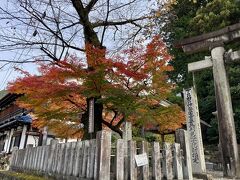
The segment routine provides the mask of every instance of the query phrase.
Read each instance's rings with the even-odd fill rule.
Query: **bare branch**
[[[89,13],[93,7],[98,1],[99,0],[91,0],[87,6],[86,5],[86,9]]]
[[[107,21],[97,22],[92,24],[95,29],[95,27],[104,26],[113,26],[120,25],[133,24],[137,26],[141,26],[137,24],[136,23],[136,22],[142,20],[150,18],[146,16],[147,17],[143,16],[145,17],[141,17],[134,19],[130,19],[123,21],[114,21],[116,22],[112,21],[109,21],[105,22]]]

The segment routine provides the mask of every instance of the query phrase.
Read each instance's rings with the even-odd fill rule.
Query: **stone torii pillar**
[[[188,64],[188,71],[193,72],[212,67],[213,69],[214,82],[216,98],[217,112],[219,129],[219,133],[220,143],[222,144],[221,148],[223,157],[223,170],[224,176],[229,177],[240,177],[240,166],[236,136],[233,114],[231,97],[228,79],[225,68],[225,62],[240,60],[240,51],[233,52],[229,53],[225,53],[224,43],[228,43],[234,40],[240,39],[240,23],[224,28],[220,30],[187,39],[181,41],[179,44],[186,53],[191,53],[203,51],[210,49],[211,53],[211,57],[209,57],[204,60]]]

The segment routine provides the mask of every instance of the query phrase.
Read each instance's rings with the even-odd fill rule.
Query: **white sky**
[[[25,70],[30,72],[32,74],[36,74],[37,72],[36,65],[27,63],[28,64],[10,64],[1,69],[2,64],[0,62],[0,90],[5,89],[9,81],[14,81],[20,74],[19,72],[15,71],[13,67],[17,67]],[[34,50],[32,51],[28,49],[18,49],[20,50],[11,51],[13,52],[0,51],[0,59],[4,59],[8,60],[15,61],[23,59],[29,59],[29,57],[33,57],[33,56],[38,54],[39,51]],[[141,10],[135,11],[127,11],[124,13],[130,13],[131,16],[138,17],[138,15],[140,15],[145,11],[140,11],[142,10],[140,9],[145,9],[147,4],[151,2],[149,1],[145,1],[143,0],[142,6],[136,7],[134,5],[134,9],[139,9]],[[118,48],[119,46],[120,45],[115,42],[113,44],[113,33],[107,33],[104,40],[106,46],[108,50],[110,48],[107,46],[112,46],[115,44]],[[0,23],[0,31],[8,33],[10,32],[5,28],[3,27],[6,27],[6,22],[8,21],[1,20]],[[6,2],[9,0],[1,0],[0,7],[6,7]],[[122,30],[124,33],[125,31],[124,36],[128,36],[130,32],[131,31],[126,30]],[[132,15],[133,12],[137,12],[141,14],[136,14]],[[119,35],[123,36],[122,34]],[[126,0],[121,0],[124,1]]]

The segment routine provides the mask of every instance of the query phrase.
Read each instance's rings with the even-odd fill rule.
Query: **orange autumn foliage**
[[[136,125],[147,125],[148,123],[159,125],[159,131],[163,131],[170,128],[174,129],[179,128],[184,121],[183,113],[179,107],[175,105],[168,107],[159,106],[160,102],[168,97],[174,86],[168,80],[167,72],[172,70],[172,66],[168,65],[168,62],[171,58],[164,43],[159,36],[155,36],[147,46],[140,45],[136,47],[125,50],[109,58],[104,49],[97,49],[87,44],[86,51],[88,61],[72,56],[68,58],[52,64],[39,64],[39,69],[40,75],[31,75],[26,72],[24,78],[19,78],[14,82],[10,83],[8,88],[12,93],[24,94],[24,96],[18,100],[18,104],[22,107],[33,110],[35,117],[34,125],[37,127],[42,127],[46,125],[56,133],[64,137],[81,137],[83,133],[79,126],[87,113],[87,98],[98,97],[97,103],[103,104],[103,124],[113,130],[119,129],[122,122],[127,120],[132,122]]]

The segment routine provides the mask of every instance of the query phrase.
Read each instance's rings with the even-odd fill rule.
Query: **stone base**
[[[198,179],[207,180],[214,180],[213,176],[210,174],[206,174],[208,173],[204,174],[193,174],[193,177]]]

